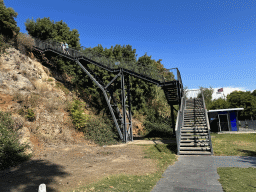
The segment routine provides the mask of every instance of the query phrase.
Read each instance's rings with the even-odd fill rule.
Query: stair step
[[[209,140],[205,139],[203,140],[180,140],[180,143],[196,143],[209,142]]]
[[[211,152],[207,151],[180,151],[179,155],[211,155]]]
[[[185,121],[184,119],[184,123],[189,123],[202,124],[206,124],[205,120],[200,121],[196,120],[197,121],[191,120],[187,120]]]
[[[183,127],[182,126],[181,131],[208,131],[208,128],[200,127],[202,128],[197,128],[185,127],[187,128]]]
[[[180,151],[210,151],[210,148],[208,147],[180,147]]]
[[[207,128],[208,129],[206,125],[197,125],[189,126],[183,125],[182,129],[187,129],[191,128],[193,129],[200,128],[198,129]]]
[[[192,140],[201,139],[208,139],[208,136],[183,136],[182,135],[181,140],[191,139],[189,140],[194,139]]]
[[[185,136],[206,136],[209,134],[207,133],[181,133],[181,138],[183,138]]]
[[[194,128],[199,128],[199,129],[207,127],[207,124],[198,124],[196,123],[191,126],[190,125],[186,125],[184,124],[182,128],[186,128],[184,129],[188,128],[191,128],[196,129]]]
[[[180,147],[203,147],[210,146],[210,144],[208,143],[202,143],[204,144],[200,143],[180,143]]]
[[[208,130],[204,129],[206,130],[199,130],[187,129],[183,129],[185,130],[181,130],[181,133],[187,132],[198,133],[208,133]]]

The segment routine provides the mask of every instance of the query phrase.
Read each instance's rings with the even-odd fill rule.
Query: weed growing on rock
[[[29,109],[25,109],[23,108],[19,110],[18,109],[18,114],[24,117],[29,121],[31,121],[31,122],[35,120],[35,114],[33,110],[34,109],[27,108]]]
[[[15,94],[14,92],[13,99],[13,100],[19,103],[20,103],[25,100],[23,99],[25,98],[24,95],[18,92],[16,92]]]
[[[31,109],[27,109],[27,112],[26,110],[27,115],[25,117],[30,121],[34,121],[35,119],[35,114],[33,110]]]
[[[45,103],[45,107],[48,112],[52,113],[57,110],[59,109],[59,104],[60,104],[58,100],[54,98],[50,99],[49,98],[48,102]]]

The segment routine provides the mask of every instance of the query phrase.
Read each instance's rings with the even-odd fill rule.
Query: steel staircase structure
[[[159,72],[149,68],[141,67],[134,65],[134,61],[119,61],[119,64],[117,66],[117,61],[114,61],[98,53],[91,51],[86,52],[88,53],[83,53],[77,50],[70,48],[68,49],[68,53],[63,51],[60,43],[56,41],[44,41],[34,38],[34,44],[33,46],[34,50],[38,51],[42,54],[58,55],[69,59],[76,62],[95,84],[100,88],[104,95],[105,99],[107,103],[113,119],[117,130],[121,139],[125,142],[129,141],[133,141],[132,128],[131,100],[130,89],[129,76],[133,76],[135,77],[154,84],[160,87],[164,90],[165,95],[168,102],[171,107],[172,127],[175,134],[174,115],[173,111],[174,109],[173,105],[180,105],[183,94],[183,86],[180,74],[178,68],[171,68],[177,71],[176,79],[169,80],[165,80],[164,76],[158,73]],[[87,66],[87,64],[93,64],[116,75],[108,84],[109,85],[104,85],[101,79],[96,76]],[[122,110],[119,109],[116,100],[113,95],[114,90],[111,89],[111,84],[120,79],[121,83],[121,90]]]
[[[202,98],[187,99],[182,98],[182,105],[178,115],[178,120],[176,124],[177,136],[177,147],[178,155],[213,155],[212,143],[211,142],[210,130],[207,112],[205,105],[204,98],[203,94],[201,89]]]

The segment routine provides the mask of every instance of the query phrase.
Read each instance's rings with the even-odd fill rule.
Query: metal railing
[[[204,112],[206,120],[208,131],[208,135],[210,146],[212,156],[213,155],[213,151],[211,139],[210,132],[210,126],[208,116],[207,110],[205,105],[205,101],[202,87],[200,90],[202,95],[202,99],[204,110]]]
[[[179,156],[180,150],[180,145],[181,133],[181,129],[183,125],[184,121],[184,113],[185,103],[185,99],[183,96],[181,99],[181,103],[180,110],[178,112],[176,124],[175,129],[176,137],[177,149],[177,153]]]
[[[61,43],[54,40],[45,40],[45,41],[35,38],[33,38],[35,43],[34,47],[44,50],[50,49],[65,55],[74,59],[85,57],[85,58],[93,61],[98,63],[111,70],[119,69],[122,68],[141,75],[158,81],[161,83],[168,81],[178,80],[182,85],[182,83],[180,73],[178,69],[179,68],[172,68],[176,70],[177,74],[176,78],[174,79],[165,79],[164,75],[159,72],[159,71],[152,67],[141,66],[139,65],[138,64],[136,60],[127,60],[121,59],[121,61],[111,59],[102,54],[99,53],[89,48],[82,51],[82,52],[72,48],[69,48],[67,52],[64,51],[61,45]],[[162,73],[173,73],[167,70],[163,72]]]

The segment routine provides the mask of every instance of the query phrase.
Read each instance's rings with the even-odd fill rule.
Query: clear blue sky
[[[80,42],[83,47],[94,47],[100,44],[104,47],[108,48],[117,44],[126,45],[130,44],[136,51],[139,57],[146,53],[156,60],[162,59],[162,64],[167,68],[179,67],[184,85],[190,89],[197,88],[200,86],[217,88],[226,87],[240,88],[246,90],[254,90],[256,86],[256,0],[185,0],[140,0],[131,0],[127,1],[121,0],[45,0],[41,1],[29,0],[4,0],[6,7],[12,7],[18,14],[16,21],[22,32],[26,32],[24,23],[27,19],[48,17],[52,20],[57,21],[63,20],[71,29],[78,29],[80,36]]]

